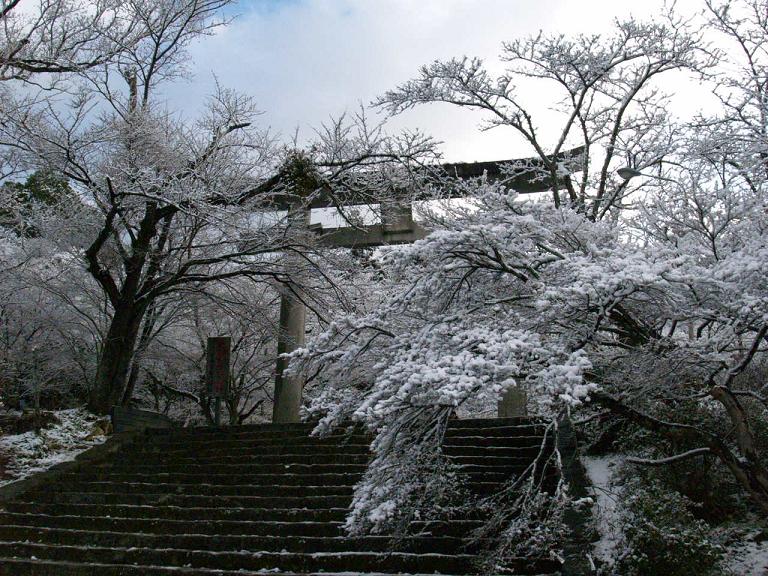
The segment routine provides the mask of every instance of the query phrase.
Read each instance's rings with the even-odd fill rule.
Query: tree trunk
[[[734,395],[723,386],[716,386],[710,392],[711,396],[722,403],[734,424],[735,439],[740,455],[734,454],[725,438],[688,424],[669,422],[649,416],[624,404],[619,400],[599,391],[592,393],[593,400],[610,410],[614,415],[631,421],[649,431],[656,433],[673,441],[680,440],[695,442],[704,447],[708,448],[729,471],[766,515],[768,515],[768,473],[754,447],[752,435],[744,412]]]
[[[141,332],[131,366],[129,375],[122,398],[121,405],[126,406],[130,404],[141,369],[141,361],[149,346],[155,324],[158,316],[157,309],[154,304],[150,304],[147,308],[146,318],[142,325]]]
[[[125,305],[116,308],[100,357],[95,380],[88,406],[91,411],[98,414],[108,414],[112,406],[120,402],[126,387],[128,374],[140,328],[143,311],[135,306]]]
[[[743,406],[729,388],[722,386],[715,386],[710,391],[711,396],[722,404],[732,423],[731,435],[739,451],[739,457],[734,457],[723,441],[723,446],[716,452],[723,462],[727,466],[762,509],[764,513],[768,515],[768,469],[764,466],[762,454],[758,451],[753,432],[750,427],[748,415]]]

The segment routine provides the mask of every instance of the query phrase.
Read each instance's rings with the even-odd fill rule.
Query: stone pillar
[[[277,423],[300,422],[299,412],[301,404],[304,383],[302,378],[294,376],[290,377],[284,376],[284,371],[287,366],[287,360],[278,356],[275,384],[273,412],[272,422]],[[289,353],[302,346],[305,340],[305,326],[306,310],[305,306],[295,295],[284,292],[281,297],[280,322],[277,351],[279,356],[285,353]]]
[[[414,226],[412,207],[410,200],[389,199],[382,202],[381,207],[381,221],[384,234],[388,233],[409,232],[413,230]]]
[[[525,389],[519,386],[515,386],[506,390],[502,396],[498,403],[498,418],[505,418],[528,416],[527,405],[527,393]]]
[[[214,421],[216,426],[221,426],[221,410],[222,398],[226,398],[228,394],[230,371],[231,337],[209,337],[207,341],[206,354],[207,359],[206,366],[206,379],[208,395],[214,398]]]
[[[277,349],[278,357],[276,371],[272,422],[277,423],[300,422],[300,411],[304,382],[303,378],[294,376],[288,377],[283,374],[288,362],[279,355],[291,352],[304,345],[305,335],[306,307],[300,298],[301,289],[298,284],[292,283],[284,287],[281,297],[280,321]],[[300,233],[302,228],[308,229],[311,210],[307,207],[301,205],[289,210],[289,225],[297,228]],[[301,264],[300,257],[289,253],[287,265],[295,263],[297,269]]]

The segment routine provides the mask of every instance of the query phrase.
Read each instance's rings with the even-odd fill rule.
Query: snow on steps
[[[98,462],[60,474],[55,484],[43,485],[6,503],[0,511],[0,576],[109,575],[176,575],[323,574],[470,574],[476,570],[477,559],[465,545],[464,536],[478,525],[478,517],[418,525],[422,535],[408,540],[393,552],[391,540],[383,536],[345,537],[342,528],[354,486],[366,467],[370,438],[358,429],[320,439],[309,437],[310,425],[246,426],[228,429],[211,428],[152,431],[141,442],[128,446]],[[446,436],[446,451],[462,469],[472,489],[485,494],[532,461],[541,442],[541,427],[527,419],[454,420]],[[520,558],[510,564],[517,574],[552,574],[560,568],[553,562],[533,562]]]

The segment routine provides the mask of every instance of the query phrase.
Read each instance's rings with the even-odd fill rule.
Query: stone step
[[[343,536],[343,522],[318,522],[306,521],[292,522],[270,521],[247,521],[205,520],[201,521],[145,518],[130,518],[90,516],[75,516],[35,514],[17,514],[3,511],[0,515],[0,525],[8,525],[132,533],[175,534],[188,534],[272,536]]]
[[[206,459],[223,457],[253,457],[268,456],[276,459],[284,456],[289,458],[311,456],[321,458],[326,455],[330,458],[335,455],[352,456],[366,455],[370,453],[368,444],[339,445],[334,443],[326,444],[304,444],[264,446],[237,442],[222,442],[214,445],[198,446],[190,446],[183,444],[172,449],[155,446],[145,446],[137,445],[126,451],[122,460],[127,462],[142,461],[153,462],[160,458],[189,458]],[[527,454],[538,450],[543,442],[540,436],[522,436],[501,439],[497,441],[473,437],[458,437],[452,439],[442,447],[445,453],[451,455],[506,455],[506,452],[523,451]]]
[[[446,437],[442,449],[447,450],[459,448],[474,448],[478,449],[487,448],[491,448],[500,450],[520,447],[533,446],[541,446],[544,440],[543,436],[526,434],[527,435],[515,436],[489,437],[475,435]]]
[[[105,466],[151,466],[168,463],[188,463],[192,460],[196,461],[193,465],[209,466],[209,463],[262,465],[282,466],[286,464],[301,464],[322,466],[347,464],[361,466],[365,466],[372,456],[369,451],[357,451],[349,454],[337,449],[332,453],[315,453],[313,448],[307,447],[300,452],[273,454],[269,451],[260,453],[246,447],[238,446],[219,446],[214,449],[197,450],[188,447],[182,450],[157,450],[125,451],[119,460],[104,462]],[[534,459],[542,446],[539,440],[537,443],[528,445],[499,445],[492,443],[485,445],[448,445],[443,447],[443,453],[448,456],[499,457],[522,457]]]
[[[239,449],[235,451],[203,453],[197,453],[189,451],[179,452],[145,452],[126,454],[120,461],[120,465],[154,465],[159,463],[196,464],[203,462],[212,467],[219,464],[247,463],[274,464],[299,464],[316,465],[332,463],[337,464],[367,464],[371,456],[367,450],[356,453],[333,452],[325,453],[316,453],[311,449],[301,453],[274,454],[270,453],[256,454],[250,449]]]
[[[321,466],[334,465],[353,465],[366,466],[371,457],[368,453],[352,455],[346,454],[325,454],[260,455],[253,455],[245,451],[240,455],[223,454],[207,457],[196,454],[187,454],[183,456],[165,453],[149,453],[126,456],[116,464],[104,464],[93,469],[107,468],[134,469],[138,466],[162,466],[166,465],[183,466],[196,466],[204,462],[206,466],[215,471],[217,467],[235,464],[244,465],[292,466],[297,465],[317,467],[313,469],[322,470]],[[456,464],[469,464],[491,466],[527,466],[539,452],[539,446],[527,448],[517,448],[491,454],[478,454],[477,450],[466,450],[462,452],[446,454]]]
[[[158,471],[133,474],[104,471],[98,472],[87,472],[68,474],[61,480],[60,489],[70,491],[104,491],[105,484],[153,485],[168,493],[197,493],[190,490],[199,485],[210,492],[210,488],[204,487],[218,486],[228,490],[220,494],[232,494],[232,486],[242,486],[247,490],[264,485],[273,486],[353,486],[359,482],[362,477],[362,472],[345,474],[339,473],[313,474],[309,473],[263,474],[208,474]],[[461,477],[466,483],[485,482],[503,482],[512,475],[521,472],[525,468],[473,467],[461,468]]]
[[[241,484],[247,489],[263,486],[303,486],[307,487],[318,486],[353,486],[362,478],[362,473],[352,474],[258,474],[186,474],[181,472],[167,473],[162,472],[137,474],[123,474],[105,471],[98,473],[89,472],[68,474],[61,481],[62,490],[87,490],[91,484],[95,486],[111,483],[138,485],[162,485],[162,491],[169,493],[179,493],[195,485],[230,487]],[[182,485],[179,489],[176,484]]]
[[[500,469],[525,470],[533,461],[539,451],[537,447],[529,453],[517,450],[504,456],[472,455],[448,456],[449,460],[464,472],[468,471],[472,471],[476,472],[486,470]]]
[[[386,552],[393,549],[394,543],[390,537],[382,536],[351,537],[345,536],[325,537],[255,536],[245,535],[163,534],[133,533],[8,525],[0,526],[0,538],[6,541],[17,541],[66,545],[79,545],[85,543],[99,547],[144,548],[170,548],[218,551],[235,550],[300,552],[304,553],[352,551]],[[442,537],[416,537],[397,540],[397,550],[418,553],[436,553],[447,554],[468,552],[475,549],[479,544],[468,545],[467,541],[461,538],[446,536]]]
[[[73,516],[0,512],[0,525],[6,525],[131,533],[176,534],[242,535],[257,536],[310,536],[321,537],[344,536],[343,522],[283,521],[270,521],[204,520],[200,521],[146,518],[130,518],[90,516]],[[443,522],[415,523],[414,528],[420,536],[447,536],[464,537],[473,529],[479,527],[479,520],[452,520]]]
[[[269,520],[280,521],[343,521],[348,513],[348,506],[340,507],[305,507],[285,508],[267,507],[269,508],[241,507],[228,508],[222,507],[156,506],[110,505],[96,504],[61,504],[30,502],[13,502],[5,505],[6,510],[13,513],[32,514],[114,517],[131,518],[148,518],[182,520],[226,520],[249,521]]]
[[[268,422],[259,423],[229,426],[203,426],[187,427],[157,428],[147,430],[147,435],[152,436],[161,436],[185,434],[195,434],[199,435],[254,431],[269,431],[277,429],[284,432],[300,431],[306,433],[317,427],[317,422],[308,422],[286,423],[276,424]]]
[[[180,483],[181,477],[174,476],[162,478],[149,476],[146,477],[147,482],[133,480],[129,482],[121,481],[84,481],[62,482],[59,489],[66,492],[98,493],[102,492],[130,494],[151,494],[173,496],[182,495],[237,496],[282,496],[283,492],[277,488],[272,491],[264,489],[281,486],[277,482],[284,482],[283,486],[301,487],[306,495],[312,495],[316,487],[322,488],[344,486],[343,481],[351,489],[355,483],[353,478],[342,475],[337,475],[325,484],[298,481],[290,482],[296,478],[300,480],[308,477],[304,476],[292,478],[287,475],[282,477],[274,475],[269,477],[271,482],[258,483],[258,477],[254,483],[226,484]],[[317,491],[318,495],[327,495],[326,491]]]
[[[352,499],[352,486],[344,486],[312,487],[308,494],[307,487],[288,487],[276,486],[250,487],[251,495],[243,495],[234,490],[232,495],[223,495],[212,489],[204,494],[175,494],[164,492],[151,493],[139,490],[129,494],[122,485],[111,485],[113,492],[71,492],[61,491],[33,494],[24,497],[26,501],[57,504],[127,505],[142,506],[166,506],[215,507],[234,508],[238,507],[273,508],[289,508],[298,507],[325,508],[348,507]]]
[[[238,494],[238,489],[233,490],[231,495],[222,495],[223,490],[213,487],[199,488],[196,494],[170,494],[163,491],[151,493],[144,489],[136,489],[134,493],[126,493],[125,488],[120,485],[111,485],[113,491],[93,492],[51,492],[31,494],[25,497],[25,501],[62,504],[81,504],[155,506],[225,507],[288,508],[299,507],[322,508],[349,507],[352,499],[352,486],[311,487],[311,494],[304,496],[299,495],[307,492],[307,487],[300,486],[256,487],[247,487],[253,495]],[[470,492],[479,496],[488,496],[502,489],[503,484],[498,482],[479,482],[469,485]],[[554,487],[555,477],[546,487],[549,491]],[[136,487],[128,484],[128,490]]]
[[[542,421],[540,418],[527,416],[517,416],[519,417],[497,418],[463,418],[451,419],[448,424],[448,429],[471,428],[480,428],[484,429],[502,427],[533,425],[541,425]]]
[[[196,427],[161,429],[152,430],[147,432],[146,436],[149,441],[162,440],[171,438],[184,440],[197,439],[230,438],[247,436],[252,437],[319,437],[311,433],[317,426],[302,424],[286,424],[285,425],[255,426],[249,425],[225,427]],[[362,428],[353,428],[348,429],[340,428],[329,432],[327,435],[341,437],[349,435],[362,435],[369,434]]]
[[[326,435],[318,436],[313,436],[306,432],[294,432],[277,429],[271,430],[245,430],[215,433],[199,433],[193,429],[188,431],[172,431],[165,435],[149,435],[145,437],[145,442],[150,445],[160,445],[170,443],[197,443],[201,444],[226,441],[248,442],[254,444],[272,444],[278,442],[335,443],[369,444],[373,437],[370,433],[359,430],[350,432],[336,431]]]
[[[171,432],[167,435],[147,436],[145,444],[149,446],[167,448],[190,446],[199,446],[241,443],[264,446],[272,445],[313,444],[327,445],[334,444],[340,445],[349,444],[370,444],[373,438],[370,434],[358,432],[350,433],[334,433],[326,436],[312,437],[306,434],[288,431],[274,430],[242,431],[199,434],[192,432]],[[452,444],[455,438],[504,438],[537,436],[541,437],[545,429],[544,425],[528,424],[519,426],[496,425],[485,427],[449,427],[445,432],[446,444]]]
[[[187,433],[198,434],[216,434],[224,432],[241,431],[268,431],[277,429],[281,431],[302,431],[313,430],[318,424],[317,420],[304,422],[275,424],[270,422],[247,424],[232,426],[206,426],[148,429],[148,435],[155,435],[159,436],[171,434]],[[449,428],[470,427],[479,427],[483,428],[505,426],[514,426],[545,423],[540,417],[530,416],[517,416],[502,418],[452,418],[448,424]],[[363,425],[351,422],[340,426],[335,430],[358,429],[363,429]]]
[[[518,456],[525,456],[533,459],[541,449],[542,441],[541,437],[521,437],[516,439],[518,444],[508,446],[493,444],[489,446],[479,445],[443,445],[442,449],[444,454],[451,456],[501,457]]]
[[[343,444],[336,442],[321,442],[311,443],[304,439],[297,439],[293,441],[278,441],[274,444],[232,440],[218,440],[205,443],[197,442],[169,442],[137,445],[125,451],[125,455],[156,453],[174,453],[181,452],[195,454],[213,455],[239,451],[249,451],[252,455],[267,454],[275,454],[274,447],[279,446],[284,452],[312,454],[321,452],[315,452],[316,448],[328,448],[337,453],[366,453],[370,444],[358,442]],[[365,446],[365,450],[360,449]]]
[[[456,437],[476,437],[491,438],[521,436],[542,436],[545,430],[545,426],[538,424],[530,424],[511,426],[501,424],[499,425],[489,425],[482,427],[478,426],[456,427],[450,427],[446,430],[445,437],[452,439]]]
[[[351,442],[341,442],[337,439],[322,440],[313,440],[303,437],[286,439],[275,439],[268,441],[261,441],[229,439],[213,439],[206,441],[192,440],[188,441],[180,440],[154,441],[150,443],[137,444],[126,450],[123,454],[133,454],[151,452],[175,452],[179,451],[196,453],[211,454],[233,450],[241,449],[254,450],[253,454],[266,453],[273,453],[274,446],[279,446],[292,452],[311,453],[315,447],[331,447],[335,452],[358,451],[361,446],[370,447],[370,439],[353,438]]]
[[[417,554],[396,552],[388,553],[340,553],[288,554],[265,552],[258,554],[251,552],[211,552],[200,550],[133,548],[107,548],[88,546],[55,546],[26,543],[0,543],[0,556],[9,557],[19,556],[73,562],[93,562],[105,564],[128,564],[152,566],[169,566],[231,570],[268,571],[277,568],[283,571],[304,572],[351,572],[378,571],[392,573],[437,572],[444,574],[466,574],[475,570],[476,557],[469,555]],[[523,561],[519,566],[510,566],[520,573],[538,572],[540,567]]]
[[[133,458],[152,457],[158,455],[189,457],[211,458],[224,455],[231,456],[245,455],[254,457],[261,456],[325,455],[330,454],[339,454],[352,456],[370,454],[370,448],[368,444],[354,444],[342,445],[335,443],[319,444],[301,443],[270,445],[253,445],[248,443],[226,441],[194,446],[182,443],[173,447],[152,445],[143,445],[137,444],[124,451],[125,458]]]
[[[330,444],[326,445],[310,444],[263,446],[254,446],[236,443],[229,446],[203,447],[191,448],[187,447],[171,450],[163,450],[156,446],[132,447],[120,460],[127,462],[142,461],[153,462],[159,458],[173,459],[178,458],[214,459],[220,457],[255,457],[267,456],[275,459],[284,457],[289,458],[310,456],[319,458],[341,456],[351,456],[370,455],[369,444],[345,445]],[[443,452],[450,455],[504,456],[520,453],[535,455],[542,443],[542,438],[538,436],[523,436],[523,437],[504,439],[506,446],[500,442],[493,442],[488,445],[465,445],[452,443],[443,445]],[[451,442],[462,441],[465,439],[457,438]]]
[[[88,472],[64,474],[59,483],[59,489],[68,491],[83,490],[88,491],[93,485],[95,492],[104,492],[108,485],[135,486],[127,490],[134,495],[145,490],[149,493],[180,493],[178,486],[182,486],[182,491],[188,486],[221,486],[232,492],[232,486],[247,486],[253,496],[271,496],[283,494],[282,488],[292,488],[291,493],[299,496],[307,493],[307,489],[322,488],[329,486],[354,486],[363,476],[359,474],[321,474],[317,476],[310,476],[306,474],[185,474],[181,472],[166,472],[131,474],[106,471],[97,473]]]
[[[330,461],[320,464],[289,462],[264,464],[257,459],[252,461],[242,459],[231,461],[220,462],[198,461],[161,461],[153,463],[127,465],[122,462],[101,464],[79,471],[83,476],[92,475],[114,474],[131,475],[185,474],[189,476],[208,477],[242,476],[297,475],[326,476],[331,475],[362,475],[367,468],[367,463],[338,463]],[[533,456],[513,456],[504,457],[448,457],[462,473],[473,474],[508,471],[517,472],[523,471],[533,462]]]
[[[319,464],[287,463],[281,464],[264,464],[255,459],[251,461],[228,463],[219,463],[215,466],[209,465],[208,461],[191,463],[162,462],[154,464],[139,464],[133,465],[125,464],[121,461],[99,464],[82,471],[81,474],[91,474],[95,476],[107,473],[128,475],[157,474],[169,474],[176,473],[199,476],[250,475],[310,475],[314,476],[329,475],[361,475],[366,469],[366,463],[348,464],[325,463]]]
[[[317,422],[303,422],[299,423],[284,423],[280,424],[266,423],[216,427],[210,426],[179,428],[151,429],[146,432],[150,437],[226,435],[249,433],[278,433],[287,435],[296,434],[309,435],[317,426]],[[458,418],[450,420],[448,424],[448,430],[469,428],[486,430],[490,428],[532,426],[543,426],[547,423],[537,417],[519,416],[521,417],[497,418]],[[334,434],[351,433],[366,433],[365,426],[358,424],[351,424],[347,426],[341,426],[332,431]]]

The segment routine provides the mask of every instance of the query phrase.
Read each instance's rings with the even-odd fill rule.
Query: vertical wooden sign
[[[220,423],[221,399],[227,395],[230,369],[230,361],[231,337],[209,337],[207,343],[207,354],[206,379],[209,396],[215,398],[215,422],[218,427]]]

